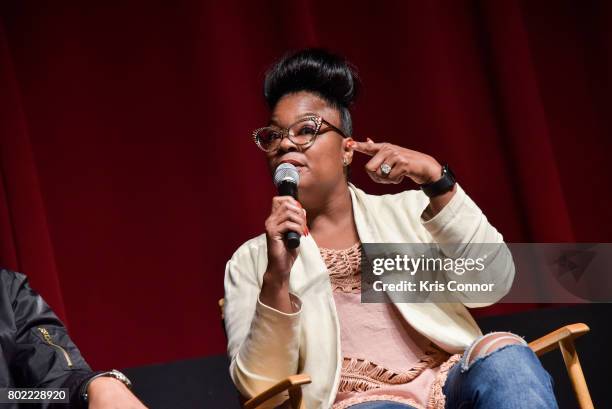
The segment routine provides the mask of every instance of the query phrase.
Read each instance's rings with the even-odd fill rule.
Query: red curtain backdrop
[[[97,368],[124,367],[225,352],[225,342],[217,306],[222,290],[224,263],[241,243],[262,231],[273,190],[262,156],[250,139],[250,131],[266,122],[267,114],[261,94],[262,75],[269,64],[285,51],[306,46],[322,46],[345,55],[358,66],[364,86],[354,112],[355,138],[391,142],[430,154],[452,165],[461,183],[509,242],[610,241],[612,226],[608,219],[611,194],[609,168],[610,137],[611,3],[572,1],[431,1],[331,2],[319,0],[239,2],[175,1],[5,1],[0,8],[0,264],[29,274],[32,284],[68,322],[71,333],[91,364]],[[372,193],[396,192],[414,185],[384,186],[373,184],[361,170],[366,158],[359,158],[353,169],[354,183]],[[497,314],[527,307],[498,304],[476,314]]]

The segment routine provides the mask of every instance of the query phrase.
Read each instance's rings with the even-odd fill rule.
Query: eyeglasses
[[[307,149],[314,143],[318,135],[333,130],[345,138],[347,137],[344,132],[317,115],[313,115],[302,118],[288,127],[283,129],[275,126],[270,126],[257,129],[253,132],[252,138],[259,148],[268,153],[277,151],[280,146],[282,139],[286,136],[295,145],[301,150]],[[324,123],[328,128],[321,131],[321,127]]]

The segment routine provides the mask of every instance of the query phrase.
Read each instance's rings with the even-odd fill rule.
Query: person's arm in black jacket
[[[70,409],[88,408],[81,398],[81,388],[88,380],[99,372],[93,372],[84,359],[77,347],[70,338],[63,324],[39,294],[30,288],[25,275],[4,270],[0,270],[3,287],[0,302],[1,321],[12,321],[14,326],[13,341],[10,345],[3,344],[2,348],[15,387],[46,388],[69,388]],[[113,404],[125,403],[122,407],[145,407],[122,385],[113,384],[116,380],[98,378],[91,383],[89,407],[110,407],[105,403],[114,400]],[[66,404],[43,404],[42,408],[66,408]],[[95,382],[97,386],[98,401],[91,390]]]
[[[79,350],[69,337],[63,324],[41,297],[29,287],[27,279],[25,275],[4,270],[2,273],[4,285],[12,311],[6,311],[6,305],[2,306],[2,314],[12,314],[15,327],[13,350],[10,354],[9,369],[16,387],[47,388],[69,388],[71,408],[78,408],[83,407],[79,392],[81,385],[95,374],[84,360]]]

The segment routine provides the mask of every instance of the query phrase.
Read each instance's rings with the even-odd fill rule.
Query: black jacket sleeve
[[[79,395],[81,385],[94,374],[69,336],[64,325],[42,298],[28,286],[26,275],[2,270],[3,290],[8,297],[3,301],[9,301],[13,312],[5,311],[5,302],[2,303],[2,314],[12,313],[14,325],[14,340],[13,349],[9,355],[9,368],[15,387],[60,388],[69,388],[70,408],[84,408]],[[43,404],[41,408],[53,408],[51,404]],[[65,404],[57,407],[66,408]]]

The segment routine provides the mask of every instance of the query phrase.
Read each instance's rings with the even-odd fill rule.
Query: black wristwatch
[[[430,198],[438,196],[443,194],[453,189],[456,182],[455,175],[446,163],[442,168],[442,174],[440,179],[434,182],[429,183],[420,185],[421,190]]]

